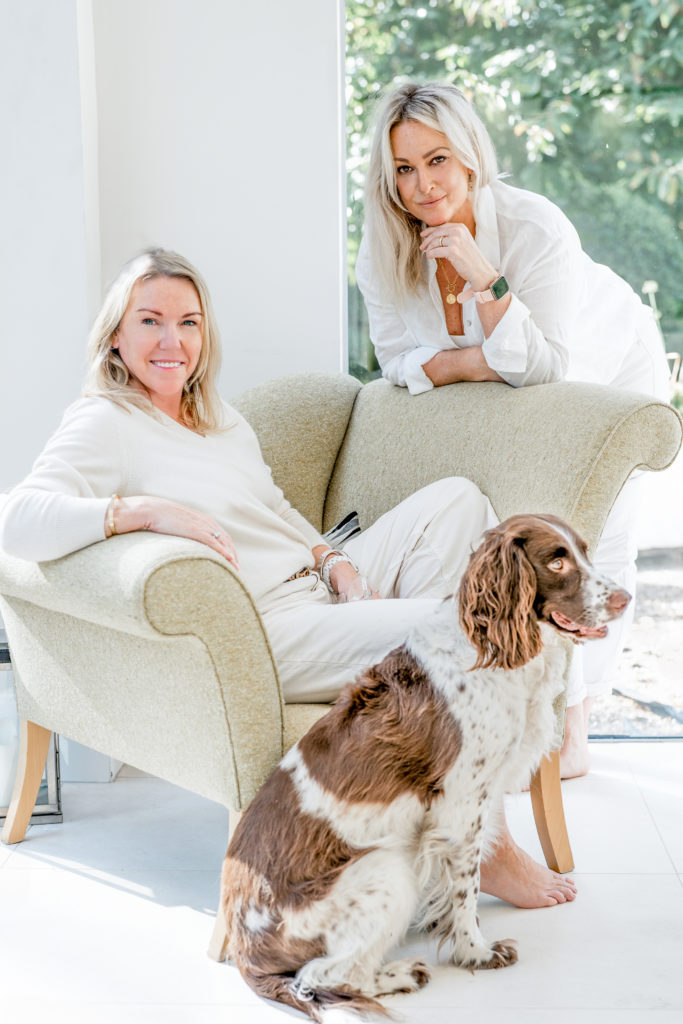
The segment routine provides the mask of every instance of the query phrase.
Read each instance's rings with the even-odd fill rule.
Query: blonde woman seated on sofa
[[[216,379],[220,361],[220,340],[207,287],[197,270],[180,255],[159,249],[145,252],[125,266],[111,288],[91,331],[88,347],[88,374],[84,395],[70,407],[27,478],[12,491],[0,515],[0,544],[9,554],[35,561],[51,560],[115,535],[144,529],[203,542],[226,559],[248,586],[266,625],[286,699],[291,702],[334,701],[342,685],[404,641],[408,630],[454,589],[482,532],[498,522],[488,500],[469,479],[443,479],[412,495],[337,552],[287,501],[264,461],[255,434],[241,415],[217,397]],[[531,860],[504,829],[482,872],[483,889],[521,907],[541,907],[575,899],[575,883]]]
[[[560,209],[543,197],[499,181],[493,142],[464,94],[452,84],[407,82],[389,91],[377,114],[366,187],[364,236],[355,270],[368,311],[371,337],[385,378],[415,394],[458,381],[501,381],[518,388],[566,379],[593,382],[646,393],[668,401],[668,370],[661,340],[651,313],[626,282],[608,268],[594,263],[582,250],[576,231]],[[584,648],[574,659],[561,764],[563,778],[584,774],[588,769],[588,718],[592,699],[609,689],[635,607],[635,602],[604,639]],[[595,566],[630,592],[635,593],[636,520],[643,477],[635,473],[622,490],[607,521],[595,557]]]

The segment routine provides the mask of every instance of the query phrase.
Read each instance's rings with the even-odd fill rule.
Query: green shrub
[[[673,219],[661,204],[634,193],[622,185],[594,186],[584,181],[581,190],[566,198],[552,197],[563,209],[578,231],[584,250],[596,261],[607,265],[626,280],[643,299],[642,288],[645,281],[655,280],[659,287],[656,297],[658,308],[664,319],[675,320],[683,318],[683,302],[681,298],[681,269],[683,265],[683,242],[676,229]]]

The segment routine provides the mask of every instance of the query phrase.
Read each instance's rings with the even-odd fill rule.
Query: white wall
[[[343,153],[342,0],[115,0],[0,0],[0,36],[4,44],[0,66],[2,159],[0,163],[0,299],[4,313],[0,336],[0,491],[21,479],[82,384],[85,338],[102,291],[123,261],[144,245],[159,244],[181,251],[201,268],[212,291],[224,341],[223,393],[227,398],[260,381],[297,370],[337,370],[346,366]]]
[[[93,0],[98,102],[102,268],[108,281],[126,258],[143,246],[158,244],[181,251],[205,273],[213,296],[224,343],[223,393],[226,398],[259,381],[296,370],[341,370],[346,316],[342,275],[344,266],[341,20],[338,0],[226,0]]]

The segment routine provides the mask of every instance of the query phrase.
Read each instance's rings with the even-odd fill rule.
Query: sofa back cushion
[[[462,383],[412,396],[406,390],[378,380],[366,385],[358,396],[330,486],[324,516],[325,529],[353,509],[359,512],[361,527],[366,529],[376,518],[421,487],[440,478],[458,474],[473,480],[488,497],[500,519],[521,511],[550,512],[573,521],[579,502],[599,505],[599,521],[577,522],[590,539],[599,535],[604,517],[633,463],[625,467],[614,438],[614,427],[625,413],[628,420],[635,396],[600,386],[560,383],[516,389],[500,383]],[[596,464],[602,465],[596,501],[586,496]],[[635,426],[625,440],[627,449],[635,443]],[[605,453],[615,448],[614,457],[605,463]]]
[[[319,530],[322,526],[324,504],[330,479],[349,421],[357,393],[361,388],[360,381],[344,374],[309,373],[286,376],[253,388],[231,402],[246,418],[257,434],[265,461],[272,468],[274,479],[292,505]]]

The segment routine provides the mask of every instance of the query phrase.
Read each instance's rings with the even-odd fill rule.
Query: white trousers
[[[456,590],[471,553],[485,531],[499,522],[489,501],[472,482],[462,477],[442,479],[416,492],[344,545],[347,552],[383,599],[337,604],[315,574],[283,583],[268,595],[260,608],[277,666],[285,699],[289,703],[327,702],[335,699],[344,684],[353,680],[358,673],[381,660],[390,650],[404,642],[413,625],[432,614],[438,602]]]

